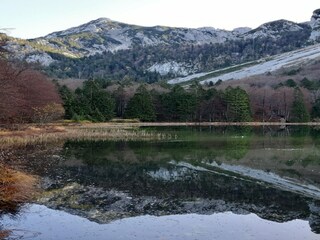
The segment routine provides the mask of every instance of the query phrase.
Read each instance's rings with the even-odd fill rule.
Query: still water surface
[[[169,133],[175,137],[168,141],[128,142],[97,142],[89,141],[60,143],[56,145],[31,148],[21,153],[26,159],[20,167],[31,173],[40,177],[43,191],[35,202],[22,206],[16,215],[2,215],[0,228],[12,231],[9,239],[223,239],[320,239],[320,134],[317,130],[305,128],[301,129],[241,128],[186,128],[152,128],[147,131],[159,131]]]

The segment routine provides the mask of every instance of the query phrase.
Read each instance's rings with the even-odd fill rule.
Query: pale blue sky
[[[268,0],[264,1],[254,0],[195,0],[191,1],[187,0],[62,0],[3,0],[1,4],[0,24],[0,28],[14,28],[7,33],[12,36],[24,38],[32,38],[46,35],[52,32],[66,29],[72,27],[77,26],[100,17],[106,17],[122,22],[146,26],[161,25],[179,27],[201,27],[208,26],[230,30],[234,28],[247,26],[253,28],[271,20],[285,19],[297,22],[302,22],[310,20],[313,10],[320,8],[320,4],[319,0]]]

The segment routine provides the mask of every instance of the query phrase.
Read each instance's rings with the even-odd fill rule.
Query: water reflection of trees
[[[170,202],[180,203],[176,206],[171,207],[177,212],[181,202],[198,199],[215,200],[222,200],[225,205],[233,205],[228,210],[237,211],[237,207],[256,214],[263,218],[281,222],[296,219],[309,219],[312,230],[318,232],[319,217],[315,211],[310,211],[309,205],[313,200],[298,194],[292,193],[251,181],[243,181],[231,176],[224,176],[224,174],[202,173],[193,170],[185,171],[171,162],[187,162],[200,167],[202,163],[214,161],[221,159],[238,161],[252,155],[252,150],[279,148],[283,147],[284,149],[297,148],[302,149],[298,154],[294,151],[289,151],[286,157],[294,161],[294,166],[299,161],[299,166],[306,167],[304,159],[312,159],[307,164],[315,164],[315,156],[320,156],[320,151],[310,152],[302,148],[311,144],[313,139],[304,131],[298,131],[294,137],[279,134],[268,139],[249,130],[249,134],[241,133],[230,137],[231,134],[215,136],[206,135],[200,138],[195,134],[186,141],[152,143],[130,142],[72,142],[66,143],[64,153],[65,159],[76,159],[85,165],[75,167],[69,166],[65,173],[66,178],[77,174],[77,181],[86,186],[93,184],[106,189],[114,188],[127,192],[138,198],[145,196],[153,196],[159,199],[170,199]],[[205,206],[208,211],[219,209],[215,204]],[[301,178],[299,167],[293,166],[292,170]],[[268,156],[261,156],[270,165]],[[168,177],[169,179],[161,178],[161,174]],[[297,142],[292,138],[300,138]],[[281,157],[282,151],[276,156]],[[286,166],[286,160],[282,164]],[[277,164],[282,161],[278,159]]]
[[[227,128],[217,131],[213,128],[204,128],[200,130],[194,129],[184,131],[173,129],[174,133],[181,137],[174,141],[168,142],[95,142],[85,141],[65,143],[63,151],[57,152],[49,151],[49,156],[43,156],[43,152],[38,156],[33,154],[33,160],[29,161],[35,174],[39,174],[47,179],[51,179],[51,182],[46,182],[48,190],[62,189],[69,184],[75,182],[85,187],[69,194],[73,197],[81,192],[86,192],[86,187],[90,187],[94,194],[102,198],[111,188],[128,193],[133,199],[133,203],[126,206],[134,211],[135,202],[144,202],[145,197],[151,197],[156,202],[151,202],[148,207],[134,214],[163,214],[161,208],[166,207],[176,214],[188,212],[203,213],[226,211],[254,212],[262,218],[281,222],[299,218],[309,221],[313,231],[320,232],[320,217],[316,210],[309,206],[320,206],[317,201],[299,194],[278,189],[269,184],[258,183],[251,179],[240,179],[236,176],[227,174],[221,170],[210,169],[220,173],[204,172],[182,166],[178,163],[186,163],[196,167],[208,167],[210,162],[245,165],[263,170],[280,171],[285,171],[300,181],[304,176],[309,183],[319,176],[315,173],[312,179],[308,174],[308,169],[319,169],[320,149],[316,143],[318,138],[312,131],[297,130],[293,129],[285,130],[272,129],[267,131],[260,128],[244,128],[236,132]],[[80,197],[83,205],[95,207],[100,207],[91,204],[97,201],[89,196]],[[100,188],[103,193],[95,192],[90,186]],[[186,202],[199,207],[186,208]]]

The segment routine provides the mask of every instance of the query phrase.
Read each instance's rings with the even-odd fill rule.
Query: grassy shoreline
[[[57,142],[65,140],[113,140],[118,141],[147,140],[167,140],[176,138],[177,137],[155,131],[153,132],[138,128],[143,127],[153,127],[188,126],[254,126],[282,126],[320,126],[320,122],[294,123],[268,122],[124,122],[107,122],[105,123],[53,123],[40,125],[32,124],[26,124],[18,125],[12,129],[0,129],[0,150],[10,147],[20,146],[53,142]]]
[[[104,126],[105,127],[135,127],[156,126],[320,126],[320,122],[312,122],[298,123],[294,123],[286,122],[288,123],[274,122],[135,122],[133,123],[91,123],[91,125],[99,125],[100,127]]]
[[[1,149],[6,149],[12,147],[21,147],[38,144],[57,142],[71,140],[107,140],[122,141],[139,140],[143,141],[154,140],[161,140],[170,139],[173,137],[167,134],[142,130],[134,126],[123,125],[103,123],[67,124],[61,124],[49,124],[39,125],[31,124],[21,125],[14,129],[9,130],[5,129],[0,130],[0,159],[1,157]]]

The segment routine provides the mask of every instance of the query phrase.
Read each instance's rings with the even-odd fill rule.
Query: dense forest
[[[108,84],[104,81],[98,80],[91,80],[85,81],[83,87],[72,91],[66,85],[58,86],[61,97],[63,99],[66,119],[98,121],[105,121],[115,118],[121,118],[138,119],[142,121],[170,121],[225,122],[271,121],[307,122],[316,119],[320,117],[320,98],[312,100],[311,95],[320,88],[318,83],[305,79],[299,85],[294,82],[294,85],[290,80],[272,87],[253,87],[245,89],[239,87],[203,86],[197,83],[191,84],[187,90],[179,85],[170,86],[162,85],[135,84],[136,88],[132,87],[135,83],[121,84]]]

